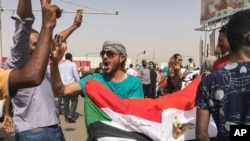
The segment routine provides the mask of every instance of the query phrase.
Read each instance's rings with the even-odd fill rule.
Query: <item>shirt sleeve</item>
[[[73,73],[75,80],[75,81],[79,81],[80,79],[78,72],[77,67],[75,63],[73,63]]]
[[[12,68],[16,69],[20,68],[26,63],[30,56],[29,42],[30,34],[32,29],[32,25],[34,21],[34,16],[27,18],[23,20],[16,14],[12,16],[12,19],[15,20],[15,31],[13,37],[13,46],[11,46],[11,56],[7,59],[5,68]]]
[[[1,100],[5,98],[9,97],[9,87],[8,83],[9,84],[8,82],[10,73],[12,70],[6,70],[0,69],[0,100]]]
[[[207,83],[204,84],[205,81],[201,81],[198,87],[197,92],[196,98],[195,101],[195,106],[199,109],[209,110],[209,98],[208,94],[211,92],[206,91],[209,89],[206,89]]]

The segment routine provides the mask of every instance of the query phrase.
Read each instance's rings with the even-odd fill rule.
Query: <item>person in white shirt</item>
[[[130,68],[125,72],[130,75],[137,76],[137,72],[134,70],[133,65],[134,64],[130,64],[129,66]]]
[[[70,53],[66,53],[65,55],[65,59],[66,59],[63,63],[59,64],[59,70],[62,81],[64,85],[67,85],[74,82],[78,82],[80,79],[77,68],[76,64],[73,62],[72,61],[72,54]],[[73,95],[75,96],[67,96],[63,97],[64,109],[64,114],[66,122],[75,122],[75,112],[77,107],[78,101],[78,95]],[[70,104],[70,100],[71,102],[71,106],[69,106]]]

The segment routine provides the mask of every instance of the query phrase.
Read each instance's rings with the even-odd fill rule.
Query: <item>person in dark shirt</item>
[[[230,18],[227,28],[227,36],[230,48],[230,52],[229,63],[221,68],[202,78],[197,90],[197,94],[195,102],[195,106],[197,107],[196,115],[196,140],[199,141],[209,140],[208,130],[210,118],[211,114],[215,122],[218,132],[216,139],[220,141],[230,141],[230,125],[249,125],[250,121],[250,109],[249,111],[250,103],[250,83],[249,79],[250,75],[250,15],[250,9],[242,10],[234,14]]]
[[[96,68],[94,72],[95,73],[103,73],[103,63],[101,61],[99,64],[99,67]]]
[[[156,93],[156,85],[157,73],[155,71],[155,66],[154,62],[150,61],[148,64],[150,71],[150,78],[151,82],[150,86],[151,84],[150,88],[151,90],[148,96],[148,98],[154,98]]]

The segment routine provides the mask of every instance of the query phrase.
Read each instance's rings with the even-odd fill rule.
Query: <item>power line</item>
[[[3,0],[0,0],[0,69],[2,66],[2,29],[1,31],[2,25],[2,18],[1,20],[2,16],[1,17],[2,13],[2,12],[7,11],[17,11],[17,9],[11,8],[3,8],[1,4],[1,1]],[[86,8],[98,11],[100,12],[92,12],[84,11],[84,14],[99,14],[114,15],[118,15],[118,10],[117,10],[114,12],[106,12],[102,10],[100,10],[86,6],[78,4],[77,4],[63,0],[60,0],[60,1],[70,4]],[[62,12],[65,13],[76,13],[77,11],[78,10],[74,11],[67,11],[66,9],[66,11],[61,8]],[[41,9],[33,9],[32,11],[36,12],[37,11],[41,11]]]
[[[114,12],[115,13],[105,12],[91,12],[85,11],[82,13],[87,14],[99,14],[114,15],[118,15],[118,11]],[[1,8],[0,6],[0,12],[9,11],[15,11],[18,9],[10,8]],[[62,12],[65,13],[76,13],[77,11],[78,10],[74,11],[70,11],[64,10],[61,8]],[[37,12],[41,11],[41,9],[34,9],[31,11]]]
[[[106,11],[105,11],[93,8],[86,6],[75,3],[69,2],[70,1],[61,0],[60,1],[73,5],[81,7],[90,9],[102,12],[108,12]]]

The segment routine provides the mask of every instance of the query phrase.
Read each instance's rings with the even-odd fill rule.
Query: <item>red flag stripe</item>
[[[200,79],[196,78],[193,82],[189,84],[186,88],[180,91],[170,95],[167,95],[157,99],[127,99],[125,100],[121,99],[110,90],[108,89],[99,82],[96,80],[88,80],[86,83],[86,91],[90,99],[100,108],[109,108],[116,112],[123,114],[127,114],[137,116],[142,118],[160,123],[162,120],[162,116],[161,118],[162,111],[168,108],[176,108],[182,110],[189,110],[193,108],[194,106],[194,101],[197,87],[199,83]]]

